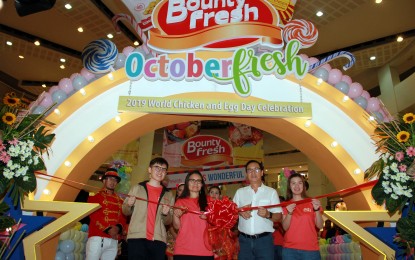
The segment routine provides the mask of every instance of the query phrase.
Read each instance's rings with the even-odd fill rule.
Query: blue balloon
[[[41,114],[45,112],[46,108],[42,106],[38,106],[34,107],[34,108],[32,112],[32,114]]]
[[[75,247],[75,242],[72,240],[64,240],[60,243],[59,247],[60,251],[61,251],[66,254],[72,253]]]
[[[67,253],[69,254],[65,254],[65,260],[74,260],[75,258],[75,257],[74,253]]]
[[[83,76],[79,75],[75,77],[72,82],[72,85],[75,90],[79,90],[86,86],[88,83],[88,82]]]
[[[81,229],[81,231],[86,232],[88,231],[88,224],[82,224]]]
[[[319,68],[312,74],[318,78],[321,78],[322,80],[327,82],[329,76],[329,72],[324,68]]]
[[[65,260],[65,253],[64,253],[61,251],[57,251],[56,255],[55,256],[55,260]]]
[[[367,107],[368,103],[366,99],[364,97],[360,96],[354,99],[354,101],[361,107],[365,110]]]
[[[125,62],[126,58],[125,54],[121,53],[120,52],[117,56],[117,57],[114,64],[114,68],[116,69],[123,68],[125,66]]]
[[[346,82],[342,81],[338,82],[336,85],[335,83],[335,88],[342,92],[343,93],[347,95],[349,91],[349,86]]]
[[[374,112],[372,112],[374,117],[375,117],[376,121],[381,122],[383,122],[384,117],[383,116],[380,112],[376,111]]]
[[[65,91],[59,89],[52,93],[52,100],[58,104],[61,104],[68,96]]]

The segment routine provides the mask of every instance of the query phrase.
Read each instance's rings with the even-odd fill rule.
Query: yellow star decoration
[[[22,210],[27,211],[36,211],[55,212],[62,213],[66,212],[67,213],[58,218],[38,231],[33,233],[24,239],[23,242],[25,258],[34,260],[41,259],[41,252],[40,248],[41,244],[54,237],[69,227],[74,225],[74,223],[98,209],[101,205],[94,203],[59,202],[57,201],[36,201],[26,198],[22,206]]]
[[[375,252],[379,254],[379,259],[395,259],[395,251],[363,228],[355,222],[395,222],[402,216],[397,213],[391,216],[389,215],[387,211],[325,211],[325,214],[329,219],[355,238],[356,238],[362,243]]]

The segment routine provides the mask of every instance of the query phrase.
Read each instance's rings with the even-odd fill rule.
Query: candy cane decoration
[[[112,22],[115,29],[117,33],[120,33],[121,31],[117,23],[117,22],[121,20],[125,20],[129,22],[133,27],[139,35],[142,40],[143,40],[143,44],[142,46],[144,50],[147,54],[150,53],[154,56],[157,56],[154,52],[149,49],[147,45],[148,39],[146,35],[140,27],[138,22],[135,19],[135,18],[129,15],[121,13],[121,14],[114,15],[113,19],[112,17]]]
[[[348,58],[350,62],[343,66],[343,70],[345,70],[345,71],[353,66],[355,62],[355,58],[353,54],[349,52],[345,51],[341,51],[332,54],[309,66],[309,71],[311,71],[323,65],[324,64],[329,62],[337,58],[344,57]]]

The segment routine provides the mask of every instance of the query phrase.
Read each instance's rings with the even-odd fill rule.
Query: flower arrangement
[[[23,201],[24,196],[36,189],[36,182],[35,171],[46,170],[42,157],[43,152],[48,155],[49,147],[54,137],[54,134],[48,134],[48,130],[46,130],[46,124],[52,124],[43,120],[44,115],[50,108],[41,114],[30,114],[30,110],[27,110],[26,105],[13,93],[7,93],[0,104],[0,198],[3,198],[8,192],[13,202],[14,206]],[[0,232],[16,223],[9,216],[3,216],[5,212],[9,209],[8,205],[3,200],[0,206]]]
[[[415,212],[412,212],[415,206],[414,202],[415,188],[415,115],[407,112],[404,116],[390,122],[385,122],[379,123],[373,136],[377,146],[377,152],[381,153],[380,159],[372,164],[372,166],[365,171],[365,178],[378,177],[378,181],[372,189],[372,195],[378,205],[384,204],[389,213],[393,214],[397,211],[401,211],[406,208],[410,210],[408,215],[403,214],[397,224],[397,228],[398,232],[394,240],[398,245],[405,248],[407,255],[413,255],[415,243]]]

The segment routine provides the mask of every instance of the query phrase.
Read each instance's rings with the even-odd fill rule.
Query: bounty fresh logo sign
[[[230,144],[222,138],[210,135],[198,135],[189,139],[183,144],[182,149],[183,158],[182,159],[182,165],[211,165],[228,164],[232,164],[232,149]]]
[[[157,5],[152,14],[152,20],[154,28],[149,31],[149,38],[148,45],[153,49],[160,52],[178,52],[191,49],[227,49],[245,46],[249,46],[260,43],[277,48],[282,47],[283,42],[281,38],[281,29],[277,26],[279,22],[279,17],[274,7],[265,0],[165,0]]]
[[[196,57],[196,52],[188,52],[185,59],[171,59],[166,55],[161,55],[157,57],[146,60],[142,54],[138,52],[131,53],[126,59],[125,68],[127,76],[132,80],[137,80],[143,77],[150,81],[159,80],[177,80],[196,81],[203,77],[209,80],[222,84],[232,84],[235,92],[242,97],[248,97],[252,91],[249,78],[260,80],[263,75],[274,75],[281,80],[288,75],[293,74],[299,79],[304,78],[308,70],[308,62],[304,60],[298,55],[301,45],[298,40],[290,40],[284,50],[276,50],[272,52],[261,53],[258,57],[252,49],[241,48],[235,51],[232,58],[228,59],[224,59],[212,58],[205,60]]]

